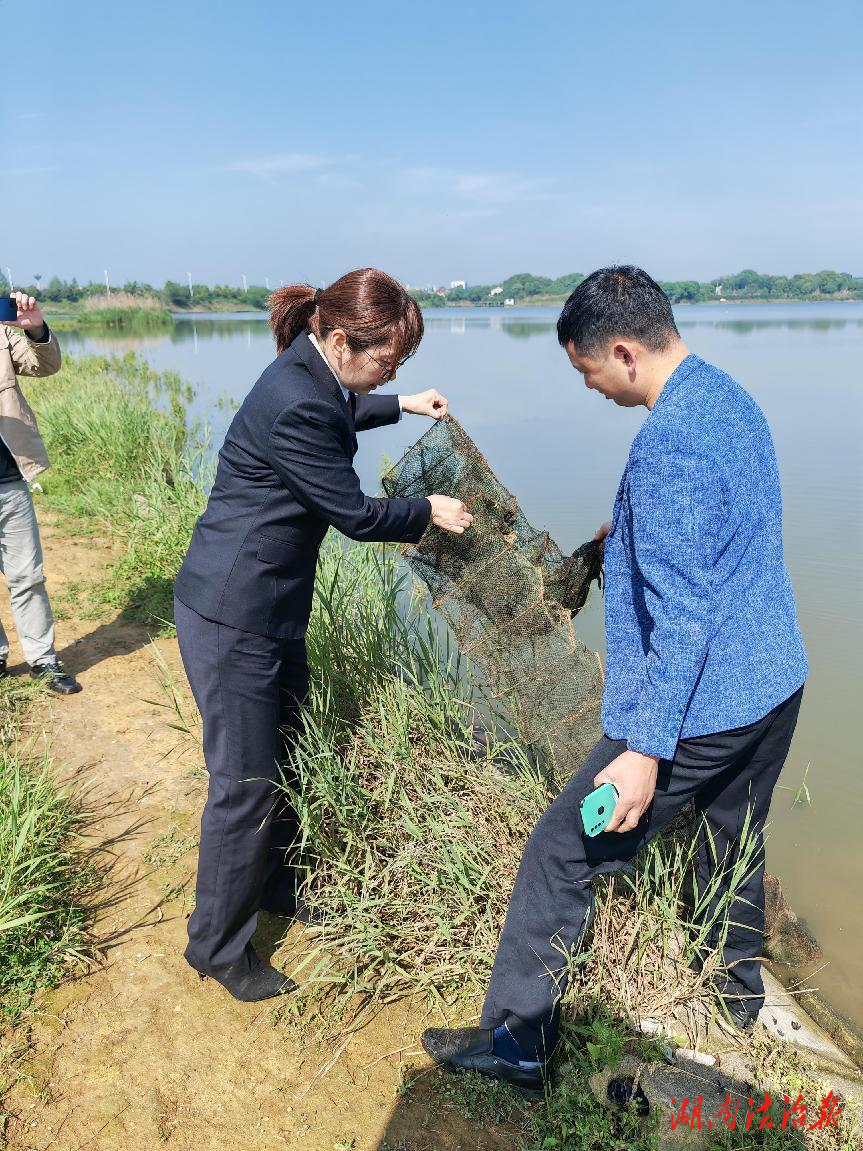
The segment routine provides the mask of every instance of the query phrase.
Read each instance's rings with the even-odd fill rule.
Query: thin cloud
[[[529,178],[513,172],[471,172],[447,167],[426,166],[405,169],[402,174],[404,182],[418,192],[426,192],[438,195],[451,195],[462,200],[488,207],[530,202],[547,199],[556,194],[551,181],[543,178]]]
[[[263,179],[271,179],[279,175],[316,172],[327,166],[329,162],[325,156],[304,153],[281,152],[220,166],[220,171],[248,174]]]
[[[349,191],[364,186],[370,169],[380,174],[391,187],[396,186],[408,197],[419,199],[426,197],[453,202],[453,209],[487,211],[502,206],[548,200],[558,194],[550,180],[525,176],[515,171],[469,171],[447,166],[405,166],[391,158],[375,161],[356,155],[334,157],[322,154],[280,152],[234,162],[219,167],[219,171],[243,174],[268,182],[275,182],[280,176],[308,177],[318,188]]]
[[[0,178],[19,178],[59,171],[59,165],[47,165],[45,166],[39,166],[10,169],[0,169]]]

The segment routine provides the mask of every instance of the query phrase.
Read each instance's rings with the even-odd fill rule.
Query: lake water
[[[794,744],[774,801],[768,844],[768,868],[781,877],[786,896],[823,945],[827,966],[812,979],[836,1008],[863,1027],[863,758],[853,716],[863,700],[861,578],[863,555],[863,302],[804,305],[696,306],[676,310],[681,333],[690,349],[734,375],[760,403],[772,426],[783,481],[786,553],[812,669]],[[535,526],[546,528],[565,551],[577,547],[608,519],[629,446],[647,411],[620,409],[587,391],[558,346],[554,329],[556,309],[472,309],[425,312],[426,335],[419,353],[400,373],[394,390],[409,393],[435,386],[448,397],[453,414],[464,424]],[[172,332],[144,338],[60,337],[70,354],[138,351],[157,369],[175,369],[198,389],[193,411],[207,420],[218,448],[231,414],[216,403],[222,397],[241,400],[274,354],[270,331],[259,315],[181,317]],[[375,491],[383,453],[395,459],[422,433],[429,421],[406,415],[400,424],[361,436],[357,466],[367,490]],[[594,593],[591,606],[578,619],[580,636],[593,647],[603,650],[601,597]],[[813,803],[791,805],[805,777]]]

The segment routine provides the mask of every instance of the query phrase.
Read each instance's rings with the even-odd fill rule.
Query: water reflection
[[[770,314],[752,315],[753,311],[764,312],[764,305],[735,305],[732,310],[748,314],[727,316],[729,309],[713,305],[675,308],[675,317],[682,332],[689,335],[693,330],[729,333],[737,337],[760,333],[832,333],[844,330],[855,335],[863,329],[863,306],[851,307],[848,314],[837,314],[838,307],[831,308],[831,315],[813,314],[830,305],[770,305]],[[173,329],[156,334],[152,332],[112,334],[110,338],[119,350],[144,349],[156,339],[174,344],[192,344],[196,355],[199,341],[235,342],[238,336],[245,337],[246,347],[268,336],[266,313],[200,314],[176,315]],[[500,331],[511,339],[522,341],[554,335],[559,310],[555,308],[489,309],[461,309],[458,314],[433,308],[423,314],[427,331],[463,336],[471,333]],[[67,333],[73,342],[109,338],[93,331],[74,330]],[[789,315],[792,309],[810,314]]]
[[[508,336],[515,339],[528,339],[534,336],[550,334],[556,330],[555,324],[545,322],[515,321],[503,323],[502,330]]]
[[[264,334],[263,327],[268,317],[264,314],[252,316],[223,318],[197,315],[194,319],[184,317],[178,318],[170,334],[171,342],[177,344],[192,342],[196,345],[198,340],[209,340],[232,341],[239,335],[246,337],[247,343],[253,338],[258,339]]]
[[[772,318],[761,320],[722,320],[712,321],[700,319],[694,320],[683,320],[678,315],[676,318],[679,329],[704,328],[731,332],[736,335],[747,335],[756,331],[775,330],[784,330],[806,332],[825,332],[838,329],[851,328],[863,328],[863,318],[854,319],[836,318],[776,319]]]

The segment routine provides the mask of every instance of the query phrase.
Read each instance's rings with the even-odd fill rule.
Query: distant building
[[[489,291],[489,296],[492,297],[502,294],[503,290],[502,286],[496,286]]]
[[[450,283],[450,289],[466,289],[466,282],[463,280],[452,280]]]
[[[505,298],[504,301],[504,306],[514,306],[515,302],[514,298]]]

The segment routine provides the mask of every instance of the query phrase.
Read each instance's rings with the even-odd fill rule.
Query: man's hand
[[[604,550],[605,540],[611,529],[611,521],[606,521],[595,534],[593,540],[599,543],[601,547],[601,550]]]
[[[432,507],[431,521],[437,527],[457,534],[461,534],[472,525],[474,517],[467,510],[465,505],[461,500],[438,494],[427,497]]]
[[[636,828],[640,820],[652,801],[656,785],[658,766],[658,759],[628,749],[617,757],[594,778],[594,787],[606,782],[614,783],[619,797],[613,815],[605,831],[627,832]]]
[[[448,400],[433,388],[423,392],[408,396],[402,395],[401,400],[402,410],[413,414],[429,416],[435,419],[440,419],[447,414],[448,406]]]
[[[35,298],[17,291],[10,293],[10,297],[17,302],[18,314],[16,320],[6,321],[10,325],[20,327],[34,337],[39,337],[44,333],[45,322],[41,310]]]

